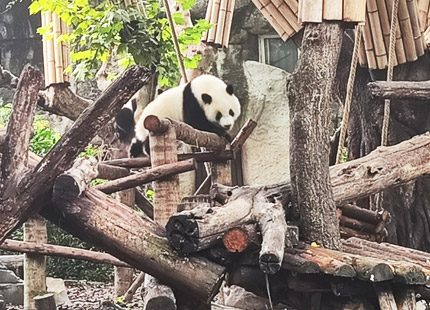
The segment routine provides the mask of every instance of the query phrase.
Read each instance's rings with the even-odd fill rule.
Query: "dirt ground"
[[[99,283],[93,283],[78,281],[65,281],[68,296],[71,302],[57,307],[58,310],[99,310],[102,302],[108,300],[113,301],[113,284]],[[140,289],[138,289],[131,303],[114,308],[109,308],[113,310],[126,309],[136,310],[143,308],[143,303],[140,294]],[[24,306],[6,305],[6,310],[22,310]]]

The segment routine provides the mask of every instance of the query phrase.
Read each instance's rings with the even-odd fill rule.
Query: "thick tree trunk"
[[[329,248],[340,249],[340,240],[338,219],[330,185],[329,164],[329,131],[331,104],[335,74],[341,46],[343,30],[341,22],[324,22],[320,24],[306,24],[302,45],[302,53],[289,86],[289,95],[291,122],[291,147],[290,152],[292,189],[300,210],[301,226],[301,236],[310,241],[315,241]]]

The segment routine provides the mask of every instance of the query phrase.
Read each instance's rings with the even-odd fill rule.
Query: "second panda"
[[[234,94],[233,87],[224,83],[223,81],[216,77],[211,75],[201,75],[188,83],[175,87],[163,92],[154,100],[146,106],[137,122],[135,126],[135,136],[132,140],[130,148],[130,157],[136,157],[144,154],[149,155],[149,143],[148,138],[149,132],[145,129],[143,124],[145,119],[148,115],[155,115],[161,117],[166,117],[187,123],[196,129],[209,132],[213,132],[230,140],[228,132],[233,126],[241,112],[241,107],[238,99]],[[122,120],[117,118],[117,123]]]

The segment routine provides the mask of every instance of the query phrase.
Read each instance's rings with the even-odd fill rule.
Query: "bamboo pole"
[[[365,22],[366,2],[365,0],[344,0],[343,9],[343,21],[350,22],[364,23]]]
[[[406,0],[407,7],[409,12],[410,19],[412,27],[413,35],[417,54],[418,58],[424,54],[424,43],[422,33],[419,22],[418,17],[417,5],[415,0]]]
[[[48,66],[47,43],[46,36],[44,33],[42,37],[43,50],[44,70],[44,72],[45,86],[49,85],[48,82],[49,77],[48,76]],[[42,12],[41,15],[41,21],[42,27],[45,27],[47,24],[47,12]]]
[[[342,20],[343,18],[343,0],[324,0],[323,7],[323,20]]]
[[[211,17],[212,13],[213,5],[214,0],[209,0],[206,12],[205,18],[210,24],[211,22]],[[207,42],[208,40],[209,31],[208,31],[203,35],[204,39],[203,41]]]
[[[414,61],[417,59],[417,55],[416,50],[414,37],[410,18],[406,1],[402,0],[403,1],[399,1],[398,16],[398,23],[402,33],[402,38],[404,43],[407,61]]]
[[[207,42],[213,43],[215,40],[217,24],[219,13],[220,8],[221,0],[213,0],[212,9],[211,14],[210,23],[216,25],[210,29],[209,28]]]
[[[69,66],[71,62],[70,58],[70,54],[69,43],[63,41],[62,44],[63,64],[63,68],[65,69]],[[61,21],[61,30],[62,34],[68,34],[69,32],[69,28],[67,24],[63,21]],[[68,74],[65,72],[63,72],[63,75],[64,81],[70,81],[70,79],[69,74]]]
[[[232,26],[233,13],[235,5],[236,0],[229,0],[226,12],[226,20],[223,33],[223,40],[222,45],[226,47],[228,47],[229,40]]]
[[[368,0],[367,3],[368,16],[372,34],[375,53],[377,64],[377,69],[385,69],[387,66],[387,52],[384,44],[381,26],[381,23],[379,17],[379,13],[378,8],[376,4],[376,0]]]
[[[385,45],[385,49],[388,50],[389,49],[390,31],[390,21],[386,5],[386,0],[376,0],[376,1],[378,8],[381,24],[384,40]],[[406,57],[403,52],[403,55],[400,55],[401,59],[405,59],[403,60],[406,61]],[[396,51],[395,65],[397,65],[397,55],[398,53]]]
[[[377,69],[377,64],[374,51],[370,26],[368,18],[368,14],[366,14],[366,20],[365,25],[363,29],[363,37],[365,48],[367,62],[370,69]]]
[[[288,22],[289,25],[293,28],[295,32],[298,32],[302,27],[298,24],[297,20],[297,16],[295,14],[285,2],[281,1],[280,6],[279,4],[278,10],[281,12]],[[275,3],[275,0],[272,2]]]
[[[396,32],[396,42],[395,47],[397,59],[398,64],[401,64],[406,63],[407,59],[405,51],[404,42],[403,43],[400,27],[397,27]],[[386,2],[389,19],[391,22],[392,16],[393,4],[391,0]]]
[[[285,40],[289,38],[289,36],[284,29],[279,23],[276,18],[271,15],[263,6],[259,0],[252,0],[253,2],[259,10],[263,15],[270,23],[279,36]]]
[[[301,0],[301,6],[302,6],[300,11],[301,17],[301,21],[304,22],[308,22],[321,23],[322,21],[323,4],[323,0]]]
[[[217,21],[215,38],[214,43],[222,45],[223,38],[224,32],[224,28],[226,20],[226,12],[229,0],[221,0],[220,5],[219,13]]]
[[[429,8],[430,0],[418,0],[417,4],[418,8],[418,16],[421,29],[421,31],[425,31],[427,29],[428,19]]]
[[[55,71],[56,83],[60,83],[64,82],[63,75],[64,67],[63,69],[63,64],[61,42],[59,42],[59,38],[61,34],[61,22],[56,12],[52,13],[53,22],[54,42],[53,40],[54,53],[55,67]]]
[[[367,59],[365,45],[363,42],[360,46],[359,53],[359,62],[360,66],[367,66]],[[361,26],[364,28],[365,26],[366,25]],[[362,38],[363,41],[362,42],[365,40]]]
[[[267,10],[270,15],[274,17],[282,28],[287,34],[290,37],[295,34],[295,30],[293,28],[288,22],[286,18],[282,15],[274,5],[273,3],[267,0],[258,0],[259,2],[263,4],[263,6],[262,10]],[[266,6],[263,1],[267,1],[267,2]]]
[[[55,69],[54,48],[54,42],[52,38],[48,40],[47,41],[47,56],[48,68],[46,76],[47,78],[47,82],[46,80],[47,85],[54,83],[55,83]],[[45,22],[46,21],[47,25],[50,25],[52,22],[52,13],[48,12],[47,11],[46,18]]]

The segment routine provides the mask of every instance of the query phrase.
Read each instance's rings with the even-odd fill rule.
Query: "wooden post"
[[[382,310],[396,310],[398,309],[394,297],[392,290],[389,284],[387,283],[375,283],[374,285],[378,297],[380,308]]]
[[[46,292],[46,260],[44,255],[25,253],[24,268],[24,310],[32,310],[37,309],[33,298],[38,295]],[[30,217],[24,225],[24,240],[28,242],[41,243],[47,243],[47,234],[45,221],[39,217]]]
[[[154,196],[154,220],[161,225],[165,226],[172,215],[177,212],[177,207],[179,203],[179,177],[176,175],[161,181],[157,181],[153,182]],[[174,163],[178,161],[177,155],[176,136],[176,132],[173,126],[169,126],[167,130],[164,134],[155,134],[151,133],[149,138],[151,158],[151,163],[153,168],[165,164]],[[144,309],[176,310],[176,300],[173,292],[171,288],[161,283],[155,278],[147,274],[145,278],[145,282]]]

